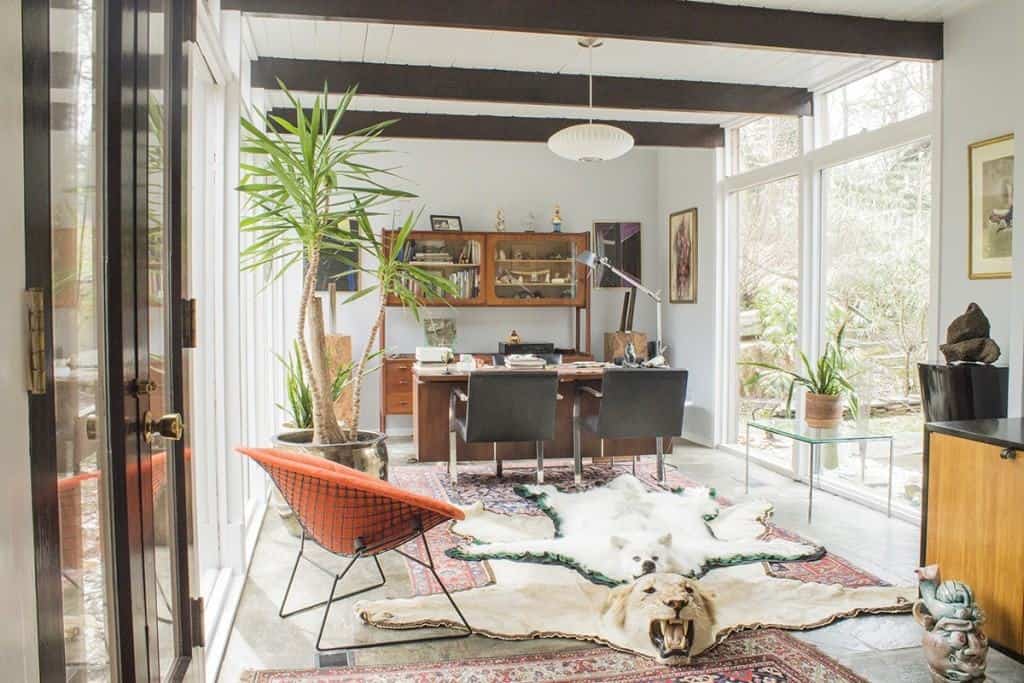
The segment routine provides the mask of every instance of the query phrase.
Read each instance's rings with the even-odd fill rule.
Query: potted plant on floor
[[[356,91],[352,88],[343,95],[333,112],[329,111],[327,89],[307,109],[281,84],[295,111],[294,122],[276,115],[259,116],[257,123],[242,118],[244,140],[241,153],[253,156],[254,163],[241,164],[245,175],[237,190],[247,197],[249,213],[240,223],[241,230],[254,236],[242,253],[243,270],[269,268],[271,282],[296,264],[305,264],[296,325],[296,346],[303,379],[308,386],[311,427],[281,433],[277,440],[298,445],[309,451],[382,478],[387,478],[385,434],[359,430],[360,396],[363,376],[372,370],[373,348],[383,321],[383,309],[389,295],[397,296],[418,317],[416,290],[438,298],[455,290],[449,281],[400,260],[401,247],[415,223],[415,216],[408,217],[389,250],[372,228],[371,219],[385,202],[415,196],[385,184],[395,177],[391,171],[371,164],[372,156],[387,151],[374,144],[393,121],[385,121],[348,133],[339,133],[339,127]],[[337,379],[328,373],[322,303],[315,293],[318,267],[322,258],[331,257],[369,275],[370,284],[345,299],[344,304],[374,293],[379,297],[378,311],[358,362],[347,372],[353,395],[350,421],[343,425],[335,418],[332,387]],[[365,267],[347,257],[355,248],[372,256]],[[353,220],[359,228],[354,233],[349,226]]]
[[[835,338],[827,342],[825,348],[815,364],[811,364],[804,352],[798,352],[804,369],[803,374],[773,364],[754,361],[742,361],[740,365],[766,370],[775,375],[780,375],[789,380],[786,408],[786,416],[790,415],[794,391],[798,385],[807,388],[805,396],[805,422],[812,428],[834,429],[842,422],[844,411],[843,398],[847,400],[854,415],[858,412],[858,401],[855,389],[846,375],[849,364],[843,345],[845,322],[837,332]]]

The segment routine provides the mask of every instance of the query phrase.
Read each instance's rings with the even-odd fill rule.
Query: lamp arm
[[[599,258],[597,263],[610,270],[630,285],[636,288],[650,297],[657,303],[661,303],[661,293],[651,290],[638,281],[632,276],[624,272],[610,263],[606,257]]]

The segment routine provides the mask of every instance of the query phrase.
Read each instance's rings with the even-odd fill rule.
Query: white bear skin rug
[[[520,486],[515,492],[537,504],[549,517],[498,514],[484,510],[480,502],[466,509],[466,519],[455,524],[452,531],[476,541],[447,551],[450,556],[465,560],[500,559],[567,566],[593,582],[614,587],[654,572],[669,572],[697,579],[710,569],[764,561],[786,561],[816,559],[825,553],[822,547],[781,539],[764,540],[772,506],[763,500],[746,501],[727,507],[719,506],[707,488],[699,487],[678,491],[650,490],[634,476],[623,474],[606,485],[577,493],[565,493],[552,486]]]
[[[668,665],[681,665],[725,639],[733,631],[752,628],[810,629],[858,614],[907,612],[917,595],[917,587],[879,587],[851,588],[770,577],[760,565],[746,565],[714,570],[699,580],[666,573],[649,574],[615,589],[593,583],[564,567],[498,561],[490,563],[497,583],[452,594],[475,633],[499,639],[569,638],[594,642],[650,658]],[[380,628],[461,627],[443,593],[412,598],[357,602],[354,611],[365,622]]]
[[[815,628],[857,614],[906,612],[917,595],[917,587],[874,587],[854,588],[771,577],[757,560],[817,557],[823,548],[782,540],[762,540],[771,506],[755,500],[721,508],[703,488],[681,492],[650,491],[638,480],[625,474],[606,486],[581,493],[563,493],[549,486],[526,486],[521,493],[537,502],[549,515],[502,515],[484,510],[480,503],[466,508],[467,516],[453,530],[488,543],[460,547],[455,556],[477,559],[489,558],[495,584],[452,594],[475,632],[500,639],[567,638],[591,641],[652,658],[669,665],[683,665],[736,630],[769,627],[796,630]],[[357,602],[354,610],[365,622],[382,628],[459,627],[455,614],[443,593],[412,598]]]

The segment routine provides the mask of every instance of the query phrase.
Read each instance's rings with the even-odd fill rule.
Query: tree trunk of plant
[[[354,440],[357,435],[360,415],[360,400],[363,374],[369,358],[374,351],[373,347],[384,319],[386,302],[386,296],[382,289],[377,315],[371,330],[365,347],[353,374],[352,395],[351,423],[348,427],[349,438]]]
[[[297,330],[301,361],[312,395],[313,421],[313,444],[341,443],[343,437],[334,414],[324,356],[324,332],[322,306],[315,296],[315,287],[319,261],[319,249],[314,247],[309,250],[307,271],[304,277],[303,293],[299,311]],[[312,339],[307,338],[307,320],[310,324]],[[315,361],[311,350],[315,344]],[[310,317],[311,307],[315,308]]]

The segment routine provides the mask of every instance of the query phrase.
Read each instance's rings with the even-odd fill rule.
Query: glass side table
[[[845,422],[833,429],[824,429],[811,427],[801,420],[787,419],[780,420],[748,421],[746,428],[745,469],[745,490],[749,495],[750,471],[750,432],[751,428],[774,434],[810,445],[811,454],[809,468],[808,519],[809,524],[812,519],[815,464],[819,454],[821,445],[855,442],[889,441],[889,449],[887,504],[887,515],[892,517],[892,503],[894,456],[894,435],[884,434],[867,429],[858,429],[855,425]]]

